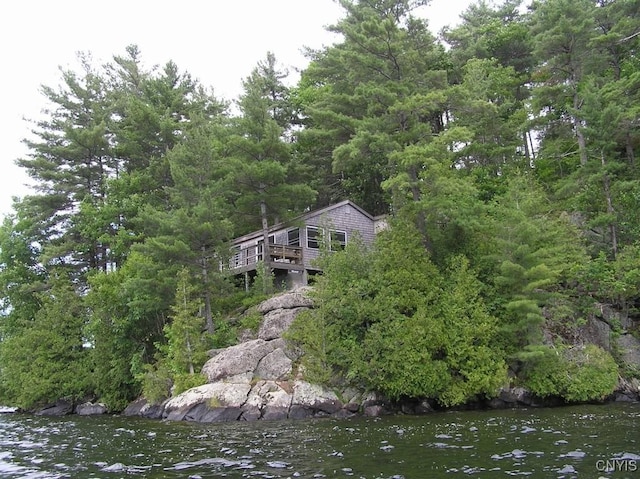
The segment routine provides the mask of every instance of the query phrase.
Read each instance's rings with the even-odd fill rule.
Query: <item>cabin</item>
[[[341,250],[357,235],[365,245],[371,245],[377,232],[385,226],[385,217],[374,217],[353,202],[347,200],[318,210],[309,212],[285,223],[278,224],[269,228],[267,253],[265,257],[264,235],[261,229],[233,240],[229,268],[233,274],[243,277],[246,285],[250,284],[250,278],[256,274],[258,265],[263,262],[271,267],[277,283],[289,289],[308,284],[311,276],[321,272],[314,261],[318,256],[324,243],[329,250]]]

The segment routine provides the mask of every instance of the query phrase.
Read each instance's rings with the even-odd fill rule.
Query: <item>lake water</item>
[[[482,478],[519,477],[542,478],[640,478],[640,404],[611,404],[599,406],[582,406],[548,409],[445,412],[416,417],[398,416],[341,420],[323,419],[296,421],[208,424],[158,421],[114,416],[49,418],[15,414],[0,415],[0,478],[113,478],[325,478],[408,479],[473,477]]]

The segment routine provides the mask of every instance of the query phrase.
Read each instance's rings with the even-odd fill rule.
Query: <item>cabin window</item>
[[[264,243],[263,239],[262,239],[258,241],[256,248],[256,255],[257,261],[263,261],[264,259],[264,246],[263,248]],[[270,235],[269,234],[268,239],[269,244],[275,244],[275,235]]]
[[[288,246],[294,246],[299,247],[300,245],[300,233],[299,228],[295,228],[287,231],[287,242]]]
[[[307,247],[311,249],[319,249],[322,235],[322,229],[317,227],[311,226],[306,227],[307,239]]]
[[[242,251],[239,246],[234,246],[232,249],[232,255],[230,263],[232,268],[237,268],[243,266],[242,255]]]
[[[346,246],[347,236],[346,231],[341,231],[335,230],[330,232],[330,247],[331,251],[339,251],[344,250]]]

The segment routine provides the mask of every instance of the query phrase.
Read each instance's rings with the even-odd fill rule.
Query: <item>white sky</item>
[[[38,88],[42,85],[57,87],[60,83],[59,67],[77,68],[76,51],[91,52],[96,65],[110,61],[113,55],[124,54],[126,45],[137,44],[145,66],[162,65],[172,59],[182,72],[188,72],[205,86],[213,87],[216,97],[232,100],[241,92],[241,81],[271,50],[280,64],[292,71],[307,66],[301,50],[305,46],[318,48],[331,43],[332,38],[323,26],[336,22],[343,10],[332,0],[184,0],[169,2],[165,0],[112,0],[105,2],[86,0],[17,0],[1,2],[0,11],[0,91],[2,95],[2,110],[0,114],[0,218],[12,211],[12,197],[28,194],[28,177],[13,162],[28,153],[21,140],[29,135],[30,125],[25,119],[35,119],[46,103]],[[436,32],[443,26],[457,23],[459,15],[473,0],[433,0],[425,12],[432,30]]]

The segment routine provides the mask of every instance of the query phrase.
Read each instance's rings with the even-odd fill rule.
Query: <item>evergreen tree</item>
[[[307,208],[313,201],[315,192],[305,184],[289,182],[291,178],[292,156],[290,147],[283,137],[285,129],[281,126],[283,109],[274,100],[273,92],[280,78],[273,55],[268,55],[265,63],[260,63],[244,82],[244,91],[238,102],[241,115],[237,120],[234,130],[234,134],[229,140],[229,190],[232,204],[245,222],[241,231],[250,231],[259,227],[263,233],[263,260],[267,270],[267,277],[270,273],[270,259],[267,251],[269,226],[285,219]]]
[[[441,274],[431,261],[422,244],[421,236],[411,223],[394,223],[393,227],[377,238],[373,251],[363,254],[356,245],[348,245],[344,252],[332,253],[323,263],[325,274],[320,278],[316,287],[317,307],[307,316],[294,323],[292,337],[299,342],[310,357],[305,359],[318,378],[333,379],[327,369],[358,384],[381,391],[392,398],[433,398],[446,405],[460,404],[478,395],[492,396],[506,380],[506,367],[500,350],[495,348],[496,319],[489,315],[479,295],[477,280],[462,257],[452,260],[446,275]],[[324,374],[319,374],[320,367],[325,368]]]
[[[504,341],[504,348],[511,353],[517,353],[529,345],[541,343],[545,318],[544,309],[548,317],[556,321],[571,321],[573,316],[562,312],[572,292],[562,286],[569,284],[577,270],[587,259],[580,233],[564,213],[555,211],[541,188],[528,176],[512,177],[505,193],[493,203],[490,214],[491,227],[495,233],[495,251],[487,260],[493,259],[495,270],[485,273],[487,278],[492,278],[497,292],[497,314],[501,320],[500,325]]]
[[[174,277],[180,268],[187,267],[200,282],[200,291],[204,306],[202,313],[209,333],[214,333],[212,301],[216,295],[224,294],[230,289],[219,266],[228,259],[227,243],[231,236],[233,225],[230,206],[226,202],[225,178],[230,171],[222,152],[224,139],[221,125],[204,123],[186,134],[185,139],[167,154],[173,186],[166,190],[171,207],[156,209],[148,206],[139,214],[148,236],[145,241],[132,247],[157,263],[160,274]]]
[[[32,222],[33,232],[42,246],[42,263],[47,264],[64,264],[76,271],[80,277],[90,269],[106,269],[109,262],[109,245],[102,240],[112,225],[96,225],[87,223],[83,205],[98,207],[105,202],[107,180],[119,167],[109,142],[108,121],[112,111],[106,97],[105,77],[91,65],[89,55],[79,55],[81,72],[62,71],[63,86],[57,91],[49,87],[43,87],[42,92],[52,107],[45,111],[49,117],[37,123],[34,133],[38,140],[26,141],[30,151],[28,157],[16,161],[34,180],[38,194],[25,197],[21,205]]]
[[[190,283],[189,273],[186,268],[180,271],[177,282],[176,301],[171,310],[170,322],[164,328],[167,343],[161,349],[168,368],[171,373],[176,389],[175,394],[200,384],[204,381],[203,377],[196,377],[207,358],[208,345],[203,332],[205,326],[200,313],[202,306],[196,290]]]
[[[341,1],[347,16],[329,30],[344,36],[342,42],[313,54],[312,63],[303,75],[303,113],[307,127],[300,141],[313,146],[321,142],[328,147],[319,149],[316,154],[331,153],[331,170],[339,175],[341,193],[374,214],[386,213],[392,200],[381,184],[396,174],[409,176],[415,198],[421,194],[417,188],[420,165],[402,163],[399,154],[406,147],[438,135],[444,128],[444,112],[446,101],[446,56],[443,48],[437,45],[425,22],[412,15],[413,10],[426,2],[380,0],[368,2]],[[319,166],[321,159],[307,158]],[[322,167],[323,175],[328,175],[329,167]],[[327,181],[336,181],[330,176]]]
[[[39,300],[42,305],[30,322],[3,339],[0,348],[0,388],[4,400],[26,409],[31,409],[64,398],[75,400],[81,399],[92,392],[92,385],[88,370],[88,353],[84,345],[84,329],[86,316],[82,301],[73,287],[71,281],[62,274],[58,274],[50,279],[50,288],[46,291],[39,293]]]

